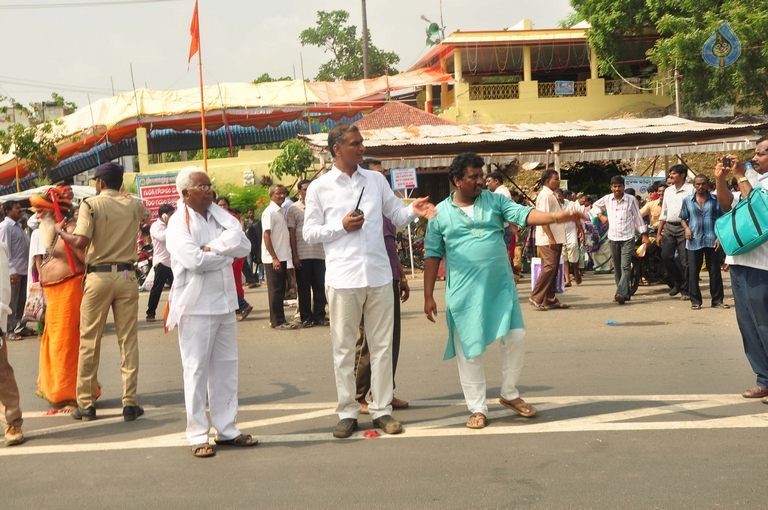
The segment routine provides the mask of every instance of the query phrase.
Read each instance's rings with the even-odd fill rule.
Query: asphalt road
[[[364,439],[369,419],[361,418],[362,430],[348,440],[333,440],[335,394],[328,327],[278,332],[269,329],[265,287],[247,291],[255,310],[239,327],[240,367],[240,426],[262,440],[255,450],[221,449],[213,459],[193,459],[184,439],[185,418],[177,336],[164,334],[160,323],[140,323],[140,400],[147,413],[133,424],[121,421],[119,355],[111,328],[103,341],[100,377],[104,392],[95,422],[80,423],[67,416],[45,416],[46,403],[34,395],[39,343],[33,338],[10,344],[10,355],[21,390],[28,443],[17,447],[0,447],[3,508],[350,508],[764,508],[768,489],[763,473],[768,435],[768,405],[739,397],[755,381],[743,353],[733,310],[690,310],[690,303],[668,297],[660,286],[641,287],[636,297],[624,307],[612,303],[613,276],[588,274],[583,285],[569,289],[562,300],[574,306],[568,310],[539,312],[523,304],[528,331],[525,367],[521,382],[523,396],[538,407],[541,415],[528,421],[496,405],[500,372],[495,344],[486,356],[491,425],[482,431],[469,430],[454,360],[442,361],[447,334],[442,312],[435,326],[423,318],[421,281],[412,281],[413,296],[403,307],[403,340],[397,378],[397,396],[411,401],[412,408],[396,413],[407,429],[403,435]],[[530,281],[523,280],[521,295],[527,297]],[[142,293],[139,313],[142,318],[147,295]],[[733,303],[726,276],[726,302]]]

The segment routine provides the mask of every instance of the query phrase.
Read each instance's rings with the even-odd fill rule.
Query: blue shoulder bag
[[[750,251],[768,240],[768,190],[757,188],[752,191],[746,199],[742,200],[727,213],[716,220],[715,231],[722,247],[727,255],[740,255]]]

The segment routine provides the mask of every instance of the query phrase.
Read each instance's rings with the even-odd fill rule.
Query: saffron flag
[[[196,0],[192,19],[190,27],[191,41],[188,59],[188,63],[191,62],[192,57],[199,51],[200,43],[199,21],[198,18],[198,1]]]

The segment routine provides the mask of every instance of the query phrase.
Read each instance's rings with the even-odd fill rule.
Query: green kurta
[[[449,334],[444,359],[450,359],[456,355],[454,344],[454,330],[458,331],[463,352],[467,359],[476,357],[484,352],[487,346],[514,329],[524,329],[524,324],[516,288],[503,236],[505,222],[526,225],[526,219],[533,208],[520,205],[501,195],[484,190],[476,199],[473,206],[474,218],[469,218],[466,213],[453,202],[453,194],[437,205],[437,216],[429,220],[425,241],[425,257],[439,258],[446,257],[446,317]]]

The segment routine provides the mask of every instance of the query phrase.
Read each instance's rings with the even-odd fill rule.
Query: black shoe
[[[124,421],[128,422],[129,421],[133,421],[144,414],[144,409],[139,406],[125,406],[122,411],[123,415]]]
[[[96,419],[96,412],[95,407],[91,406],[85,408],[77,407],[71,414],[72,418],[76,420],[89,421]]]
[[[668,294],[669,296],[673,297],[680,293],[680,288],[676,286],[671,288]]]
[[[146,317],[146,322],[154,322],[156,321],[156,317],[153,315],[149,315],[147,316]]]
[[[242,321],[246,319],[253,309],[253,305],[247,304],[235,314],[238,321]]]
[[[346,418],[339,421],[335,427],[332,435],[336,438],[346,438],[350,437],[357,428],[358,423],[357,419],[351,418]]]
[[[373,420],[373,425],[381,430],[387,434],[400,434],[403,430],[401,423],[390,415],[384,415],[380,417]]]
[[[626,302],[625,298],[618,294],[616,294],[614,298],[614,299],[618,304],[622,305]]]

